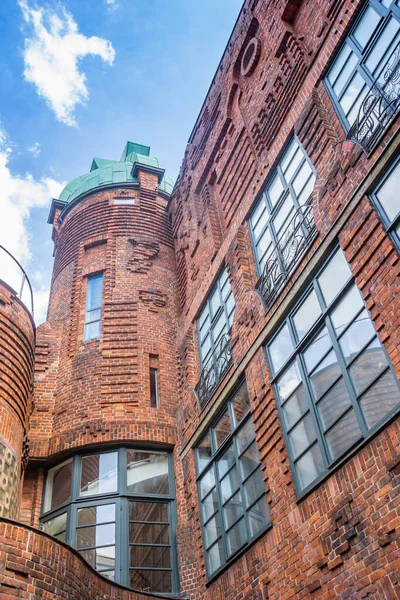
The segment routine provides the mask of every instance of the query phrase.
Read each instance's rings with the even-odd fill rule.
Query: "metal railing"
[[[218,384],[233,363],[231,349],[231,338],[229,332],[228,334],[223,335],[211,355],[202,369],[200,379],[195,389],[199,402],[201,408],[207,403]]]
[[[312,195],[302,207],[298,209],[279,238],[277,244],[274,246],[265,263],[262,274],[257,283],[255,289],[261,298],[266,311],[274,300],[281,287],[288,278],[291,272],[317,234],[312,206]]]
[[[357,117],[347,134],[346,139],[354,142],[361,146],[364,151],[367,155],[373,150],[382,135],[399,112],[400,104],[400,42],[398,42],[373,85],[360,106]]]
[[[33,297],[33,292],[31,284],[25,271],[21,265],[9,251],[0,244],[0,279],[11,287],[19,298],[29,310],[33,317],[34,312]]]

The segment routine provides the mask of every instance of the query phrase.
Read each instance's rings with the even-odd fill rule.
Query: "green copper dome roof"
[[[155,157],[150,157],[150,147],[127,141],[120,160],[118,161],[99,158],[93,158],[91,168],[89,173],[80,176],[68,183],[60,194],[59,199],[68,203],[80,195],[99,187],[107,185],[126,183],[137,183],[137,168],[141,166],[148,169],[156,172],[159,176],[159,191],[169,194],[171,194],[174,184],[173,180],[164,175],[164,171],[160,169],[158,161]]]

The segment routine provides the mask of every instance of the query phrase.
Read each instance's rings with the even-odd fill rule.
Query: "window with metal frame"
[[[223,269],[211,292],[208,296],[197,320],[197,325],[201,370],[201,379],[196,389],[202,404],[208,397],[223,375],[231,361],[230,344],[229,336],[235,309],[235,303],[228,275],[227,268]]]
[[[400,180],[400,155],[389,169],[381,181],[371,194],[371,198],[385,226],[387,231],[400,253],[400,204],[399,200]]]
[[[398,0],[368,0],[350,31],[331,67],[325,80],[326,85],[344,127],[347,133],[356,120],[363,103],[372,87],[376,84],[375,100],[380,89],[385,97],[385,107],[381,106],[379,110],[388,109],[387,103],[393,101],[392,94],[398,95],[397,85],[394,79],[389,89],[385,84],[388,79],[387,73],[397,71],[399,67],[391,64],[390,57],[398,61],[398,51],[400,39],[400,4]],[[365,111],[377,110],[372,97],[364,107]]]
[[[297,138],[293,137],[267,182],[263,192],[252,212],[248,221],[257,268],[260,278],[257,288],[266,302],[278,289],[307,246],[315,230],[311,201],[311,197],[316,177],[311,164]]]
[[[117,450],[78,455],[50,469],[47,474],[41,522],[41,529],[75,548],[90,565],[105,577],[131,588],[168,595],[179,591],[175,543],[175,498],[172,453],[141,449],[121,448]]]
[[[102,300],[103,288],[103,274],[98,274],[88,278],[87,293],[86,307],[85,324],[84,339],[88,340],[100,337],[101,331]]]
[[[316,277],[306,293],[266,348],[277,402],[290,457],[297,491],[302,494],[314,485],[350,451],[375,431],[400,408],[399,383],[384,349],[380,342],[359,290],[342,251],[337,249]]]
[[[251,416],[246,381],[244,381],[230,399],[224,409],[195,450],[198,491],[206,567],[208,577],[213,576],[242,549],[263,532],[271,525],[271,516],[266,496],[259,455],[255,440],[255,431]]]

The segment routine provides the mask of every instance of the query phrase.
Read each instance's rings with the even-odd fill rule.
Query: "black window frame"
[[[62,514],[66,513],[66,530],[65,543],[80,552],[76,546],[77,517],[79,509],[110,504],[115,504],[115,580],[110,580],[130,588],[130,571],[134,570],[141,571],[157,570],[156,567],[142,567],[138,566],[131,568],[130,563],[130,549],[131,545],[144,546],[148,544],[130,543],[129,536],[129,502],[137,502],[153,504],[157,503],[167,505],[169,524],[169,544],[161,544],[161,546],[170,548],[171,567],[159,568],[160,571],[171,571],[172,592],[153,592],[166,597],[177,594],[180,590],[177,558],[176,539],[176,498],[173,453],[171,449],[134,446],[125,446],[116,448],[98,449],[91,449],[72,456],[72,470],[70,498],[64,503],[44,512],[46,492],[46,482],[43,489],[42,508],[40,519],[40,525],[43,530],[45,523]],[[167,454],[169,494],[162,494],[134,493],[127,490],[127,454],[130,450],[141,453],[162,454]],[[109,453],[117,453],[117,491],[94,494],[80,495],[80,483],[82,459],[87,456],[102,455]],[[50,468],[64,464],[66,460]],[[103,572],[95,569],[99,574]],[[159,544],[151,544],[152,547]]]
[[[235,423],[236,419],[233,406],[235,395],[243,385],[247,387],[246,379],[244,377],[237,385],[222,409],[212,421],[197,446],[194,450],[199,511],[207,579],[210,582],[256,540],[272,527],[272,519],[264,480],[263,484],[263,492],[246,508],[244,501],[245,495],[244,486],[258,470],[262,473],[262,464],[260,459],[255,468],[244,477],[240,475],[240,460],[256,441],[255,429],[254,436],[248,444],[239,453],[237,445],[237,436],[246,426],[250,422],[254,430],[254,425],[250,408],[242,417],[239,423]],[[218,508],[207,519],[203,519],[201,504],[205,499],[213,494],[213,486],[206,494],[202,495],[200,485],[203,478],[210,470],[214,471],[214,484],[218,501]],[[248,520],[248,513],[262,498],[266,501],[270,517],[261,529],[251,536]],[[229,503],[239,490],[241,494],[243,507],[243,514],[225,530],[223,507]],[[227,548],[227,533],[235,527],[243,518],[248,536],[244,543],[229,555]],[[238,481],[239,486],[224,503],[222,500],[221,491],[221,482],[231,471],[235,466],[239,474]],[[215,571],[210,571],[206,554],[213,546],[217,545],[222,538],[224,561]],[[214,428],[228,412],[231,425],[235,424],[229,435],[222,442],[218,448],[216,445]],[[221,532],[208,546],[204,527],[217,515],[219,515]],[[219,477],[218,462],[232,443],[234,450],[235,462]],[[206,465],[200,467],[199,446],[210,435],[212,454]]]
[[[354,123],[350,124],[340,104],[340,100],[346,87],[350,82],[357,72],[371,89],[375,81],[376,75],[370,73],[364,64],[368,58],[370,51],[374,46],[391,15],[400,22],[400,7],[397,3],[397,0],[392,0],[390,7],[386,7],[378,0],[366,0],[350,29],[349,32],[338,49],[326,75],[324,78],[324,82],[329,95],[344,129],[347,134]],[[350,46],[357,58],[357,63],[350,74],[339,97],[336,94],[328,78],[330,73],[334,67],[336,61],[346,44]],[[370,5],[382,16],[380,22],[375,32],[363,50],[353,35],[355,30]],[[358,96],[354,101],[349,111],[349,113],[357,102]]]
[[[400,410],[400,402],[383,416],[374,426],[368,428],[358,402],[387,372],[391,372],[400,393],[400,383],[384,346],[380,341],[378,333],[359,289],[353,273],[324,310],[321,303],[322,291],[318,287],[317,280],[328,266],[337,251],[341,250],[340,246],[336,246],[325,259],[304,292],[293,307],[280,323],[278,328],[264,347],[271,375],[271,385],[273,389],[286,447],[288,452],[297,498],[301,499],[314,489],[334,471],[337,467],[346,462],[355,451],[369,440],[389,422]],[[305,364],[303,354],[324,328],[328,329],[331,342],[331,346],[314,365],[310,372],[323,363],[330,352],[334,351],[341,371],[340,375],[334,380],[319,399],[315,401]],[[292,397],[293,391],[284,400],[280,400],[277,382],[296,361],[300,374],[300,382],[296,390],[302,385],[306,393],[307,409],[288,428],[282,406]],[[358,394],[353,387],[349,371],[375,338],[377,339],[388,364]],[[336,458],[330,461],[325,436],[352,408],[355,412],[361,432],[360,436]],[[367,312],[375,333],[346,365],[337,340],[352,326],[363,311]],[[325,431],[318,413],[317,405],[325,395],[339,382],[342,377],[345,382],[346,388],[352,403]],[[321,313],[301,341],[297,341],[293,317],[314,289],[321,306]],[[330,316],[353,287],[360,293],[363,305],[347,324],[337,337]],[[319,444],[325,469],[306,486],[302,486],[295,466],[296,462],[306,455],[315,444]],[[313,441],[294,457],[289,435],[307,416],[311,416],[315,437]],[[271,346],[285,327],[288,327],[293,350],[287,357],[275,372],[270,351]]]
[[[305,239],[310,233],[310,226],[307,219],[303,218],[303,212],[307,204],[300,204],[298,199],[308,183],[306,183],[298,195],[297,195],[293,187],[293,182],[306,161],[309,166],[314,177],[314,184],[317,177],[317,172],[306,152],[297,135],[292,134],[287,141],[284,147],[280,153],[275,165],[264,182],[262,192],[257,196],[247,219],[248,228],[250,233],[253,254],[256,266],[258,276],[261,277],[264,267],[260,264],[264,256],[266,259],[278,248],[280,236],[282,229],[277,232],[273,223],[274,219],[277,215],[288,197],[291,199],[295,212],[299,217]],[[287,183],[283,172],[281,164],[290,146],[294,140],[303,155],[303,159],[297,167],[289,181]],[[283,188],[280,198],[273,207],[266,191],[270,183],[274,180],[277,175]],[[253,226],[252,219],[258,208],[263,202],[268,217],[258,236],[256,237],[254,230],[259,221]],[[271,240],[270,250],[266,251],[260,260],[256,246],[268,228]],[[284,262],[278,251],[278,257],[280,264],[281,272],[285,271]],[[288,225],[288,217],[284,223]],[[293,214],[289,220],[292,220]]]
[[[392,221],[388,216],[384,207],[379,198],[379,191],[385,184],[395,170],[400,168],[400,153],[395,160],[385,172],[369,196],[379,216],[385,227],[386,234],[390,237],[398,252],[400,253],[400,231],[399,233],[395,230],[400,227],[400,208],[397,214]]]

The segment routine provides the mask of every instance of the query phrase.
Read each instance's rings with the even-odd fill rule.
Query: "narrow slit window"
[[[150,399],[151,407],[155,408],[159,408],[159,401],[158,378],[158,369],[151,367],[150,370]]]
[[[100,274],[89,277],[88,282],[86,306],[85,324],[84,339],[87,340],[94,339],[100,337],[101,329],[102,302],[103,284],[103,274]]]

